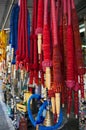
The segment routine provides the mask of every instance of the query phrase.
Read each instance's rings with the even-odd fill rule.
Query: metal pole
[[[15,0],[12,0],[12,1],[8,10],[6,17],[2,26],[2,30],[3,30],[5,26],[7,21],[12,7]]]

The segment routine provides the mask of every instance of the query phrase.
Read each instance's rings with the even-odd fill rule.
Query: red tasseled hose
[[[38,53],[37,46],[37,36],[35,35],[35,31],[37,27],[37,10],[38,4],[38,0],[34,0],[34,9],[35,7],[34,12],[34,79],[36,84],[38,84],[38,54],[37,51]]]
[[[62,58],[61,65],[62,81],[62,92],[61,97],[62,107],[65,103],[65,91],[64,93],[65,89],[65,80],[63,75],[64,69],[64,51],[63,38],[63,11],[62,13],[63,9],[63,4],[62,0],[60,0],[60,6],[59,13],[60,11],[59,16],[60,21],[59,24],[59,36],[60,50]]]
[[[36,0],[34,0],[33,3],[33,10],[32,23],[32,29],[30,39],[30,67],[31,65],[30,70],[30,79],[29,84],[33,84],[33,75],[34,77],[33,68],[33,55],[34,41],[34,24],[36,21],[35,20],[35,10],[36,6],[35,3],[36,5]],[[34,50],[34,54],[35,52],[37,50]],[[35,22],[34,22],[34,21],[35,21]]]
[[[19,66],[22,70],[22,68],[24,64],[25,62],[25,64],[28,63],[28,59],[29,61],[28,56],[28,33],[27,28],[28,30],[27,25],[27,9],[26,4],[27,6],[26,0],[22,0],[21,2],[20,0],[20,10],[19,17],[18,32],[18,45],[17,58],[18,63],[19,61]]]
[[[25,68],[27,63],[28,65],[29,61],[29,57],[28,46],[28,11],[27,4],[27,0],[25,0],[25,37],[24,35],[25,41],[25,45],[26,49],[24,51],[26,50],[25,55],[24,64],[25,62]]]
[[[48,23],[47,17],[48,19],[48,0],[45,0],[44,3],[44,21],[43,34],[43,50],[44,54],[43,52],[44,56],[44,62],[45,62],[49,63],[51,59],[50,55],[51,57],[50,48],[50,35]],[[49,66],[49,64],[48,65],[47,63],[45,67]]]
[[[68,24],[67,19],[67,11],[68,13],[67,8],[67,0],[63,0],[63,44],[64,48],[63,46],[64,52],[64,59],[63,57],[64,61],[64,72],[63,70],[64,74],[63,72],[64,76],[64,82],[66,80],[66,76],[67,64],[67,46],[66,48],[67,44],[67,22]],[[65,82],[64,83],[64,90],[65,98],[63,100],[65,100],[65,103],[67,102],[67,88]],[[63,101],[63,102],[64,102],[64,101]]]
[[[55,1],[53,0],[51,0],[51,11],[52,21],[52,25],[53,39],[53,83],[54,85],[53,86],[55,91],[58,93],[61,91],[61,63],[59,62],[61,62],[59,46],[58,38],[57,33],[58,35],[57,30],[58,30],[57,27],[56,14],[55,5]]]
[[[42,0],[38,0],[38,10],[37,23],[37,27],[36,32],[37,36],[38,34],[42,34],[43,28],[43,17],[44,5],[44,1]],[[42,71],[42,63],[43,57],[43,53],[41,53],[39,57],[40,57],[40,60],[39,69],[41,72],[41,78],[42,76],[41,80],[42,84],[44,82],[43,78],[44,80],[43,76],[44,78]],[[42,39],[41,40],[42,42]]]
[[[48,0],[45,0],[44,3],[44,20],[43,33],[43,54],[44,58],[43,56],[44,60],[42,63],[44,69],[46,69],[46,67],[51,67],[51,57],[50,44],[50,34],[48,22]]]
[[[71,22],[71,5],[70,0],[68,0],[68,21],[67,36],[67,80],[68,94],[68,104],[67,113],[69,117],[69,115],[71,110],[72,98],[72,89],[74,86],[74,82],[75,84],[74,79],[74,52],[73,37],[73,32]]]
[[[81,45],[82,45],[79,31],[78,17],[77,14],[74,2],[74,0],[71,1],[72,5],[72,17],[73,21],[72,19],[73,26],[74,38],[75,48],[75,52],[76,62],[78,74],[81,76],[79,77],[84,77],[80,75],[83,75],[85,72],[83,67],[84,67],[82,52]],[[81,93],[81,97],[84,98],[84,83],[80,83],[81,85],[80,84]]]

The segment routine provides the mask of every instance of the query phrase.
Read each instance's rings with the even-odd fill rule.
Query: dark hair
[[[64,127],[59,130],[79,130],[79,121],[75,119],[69,119],[67,123],[63,126]]]

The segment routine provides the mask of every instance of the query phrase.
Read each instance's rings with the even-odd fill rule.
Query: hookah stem
[[[77,65],[78,71],[78,75],[79,73],[80,78],[82,78],[80,81],[82,80],[83,82],[84,80],[83,81],[84,69],[84,65],[82,53],[81,45],[82,45],[79,31],[79,27],[78,18],[75,6],[74,0],[71,1],[72,5],[72,12],[73,26],[74,37],[75,47],[75,52]],[[82,100],[84,97],[84,83],[80,83],[81,95]]]
[[[49,64],[51,59],[50,54],[50,35],[48,21],[48,0],[45,0],[44,3],[44,20],[43,33],[43,50],[44,58],[44,62],[43,67],[45,67],[45,77],[46,77],[45,81],[45,85],[48,90],[50,90],[51,80],[51,76],[50,72],[51,74],[50,69],[50,65]],[[44,66],[45,63],[47,65]]]
[[[41,51],[42,43],[42,35],[43,21],[43,5],[44,1],[42,0],[38,0],[38,11],[37,24],[37,28],[36,33],[37,31],[38,44],[38,50],[39,60],[39,64],[40,62],[40,57],[42,50]]]
[[[43,31],[42,33],[43,29],[43,17],[44,13],[43,15],[44,1],[42,0],[38,0],[38,10],[37,15],[38,13],[37,20],[37,27],[36,31],[38,42],[37,40],[38,48],[38,53],[39,67],[39,73],[41,73],[41,82],[42,82],[44,78],[42,68],[42,60],[43,56],[42,51],[42,35]]]
[[[53,31],[52,29],[53,33],[53,86],[54,84],[53,88],[54,87],[56,102],[56,111],[57,117],[59,115],[60,107],[60,99],[61,85],[61,69],[60,58],[60,54],[59,50],[60,52],[58,42],[58,38],[57,33],[58,35],[57,30],[58,32],[57,27],[56,14],[55,10],[56,12],[55,7],[55,1],[53,0],[51,0],[51,8],[52,22],[52,27]]]
[[[70,0],[68,0],[68,21],[67,36],[67,80],[68,94],[68,99],[67,114],[68,118],[69,116],[71,111],[72,99],[72,89],[74,86],[74,52],[73,37],[73,33],[71,19],[71,5]]]
[[[66,77],[67,63],[67,48],[66,50],[67,42],[67,21],[68,23],[67,16],[67,0],[63,0],[62,5],[63,3],[63,46],[64,52],[63,50],[64,54],[64,59],[63,57],[64,61],[64,72],[63,70],[64,74],[64,90],[65,98],[64,99],[66,104],[67,98],[66,94],[67,96],[67,88],[65,83]],[[63,100],[63,102],[64,102],[64,101]]]

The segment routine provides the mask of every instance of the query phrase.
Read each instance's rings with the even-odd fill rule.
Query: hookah
[[[28,114],[29,118],[31,121],[34,127],[35,127],[40,130],[52,130],[50,129],[54,130],[60,127],[62,123],[63,118],[62,111],[60,113],[60,96],[59,92],[61,91],[60,85],[55,84],[55,83],[56,81],[54,78],[54,85],[55,85],[54,87],[55,93],[53,90],[53,88],[49,87],[51,86],[51,67],[52,67],[50,50],[50,35],[48,22],[47,17],[48,19],[47,15],[49,14],[47,14],[48,10],[47,12],[48,4],[48,0],[45,0],[44,3],[44,18],[43,35],[43,48],[44,60],[42,64],[43,68],[43,70],[45,73],[45,85],[46,91],[45,91],[43,104],[40,106],[39,111],[37,115],[36,120],[33,118],[32,113],[30,108],[30,104],[31,100],[35,98],[35,99],[40,100],[41,100],[41,95],[35,94],[34,94],[29,98],[28,103]],[[55,29],[56,23],[55,21],[55,23],[53,22],[57,19],[55,19],[55,1],[52,0],[51,3],[52,9],[51,13],[52,11],[53,20],[52,18],[52,23],[54,23],[54,29]],[[56,113],[58,117],[58,122],[57,120],[56,124],[53,124],[53,120],[51,116],[52,116],[50,109],[51,103],[52,105],[53,113],[57,112]],[[54,39],[54,44],[57,43],[56,44],[59,42],[55,41],[55,38],[57,38],[57,32],[57,28],[54,33],[53,31]],[[55,95],[56,95],[56,104],[57,111],[55,111],[55,110],[54,106],[53,106],[55,102],[55,96],[54,97],[53,99],[53,95]],[[56,57],[55,52],[58,56],[57,51],[58,50],[56,47],[55,49],[55,45],[54,46],[54,50],[56,49],[57,50],[54,52],[55,60],[57,60]],[[43,111],[46,110],[46,118],[43,114]],[[59,88],[55,88],[57,85],[58,87]],[[39,11],[39,7],[38,5],[38,9]],[[40,38],[40,42],[41,44],[41,40]],[[40,57],[39,55],[39,59],[40,61]],[[43,2],[42,0],[40,3]],[[53,93],[52,95],[52,90],[53,92]],[[40,124],[44,123],[43,124],[43,125]],[[58,91],[55,90],[57,89]],[[40,52],[39,54],[41,54]],[[39,43],[39,40],[38,41]],[[59,58],[58,59],[59,61]],[[55,64],[55,61],[54,62]]]

